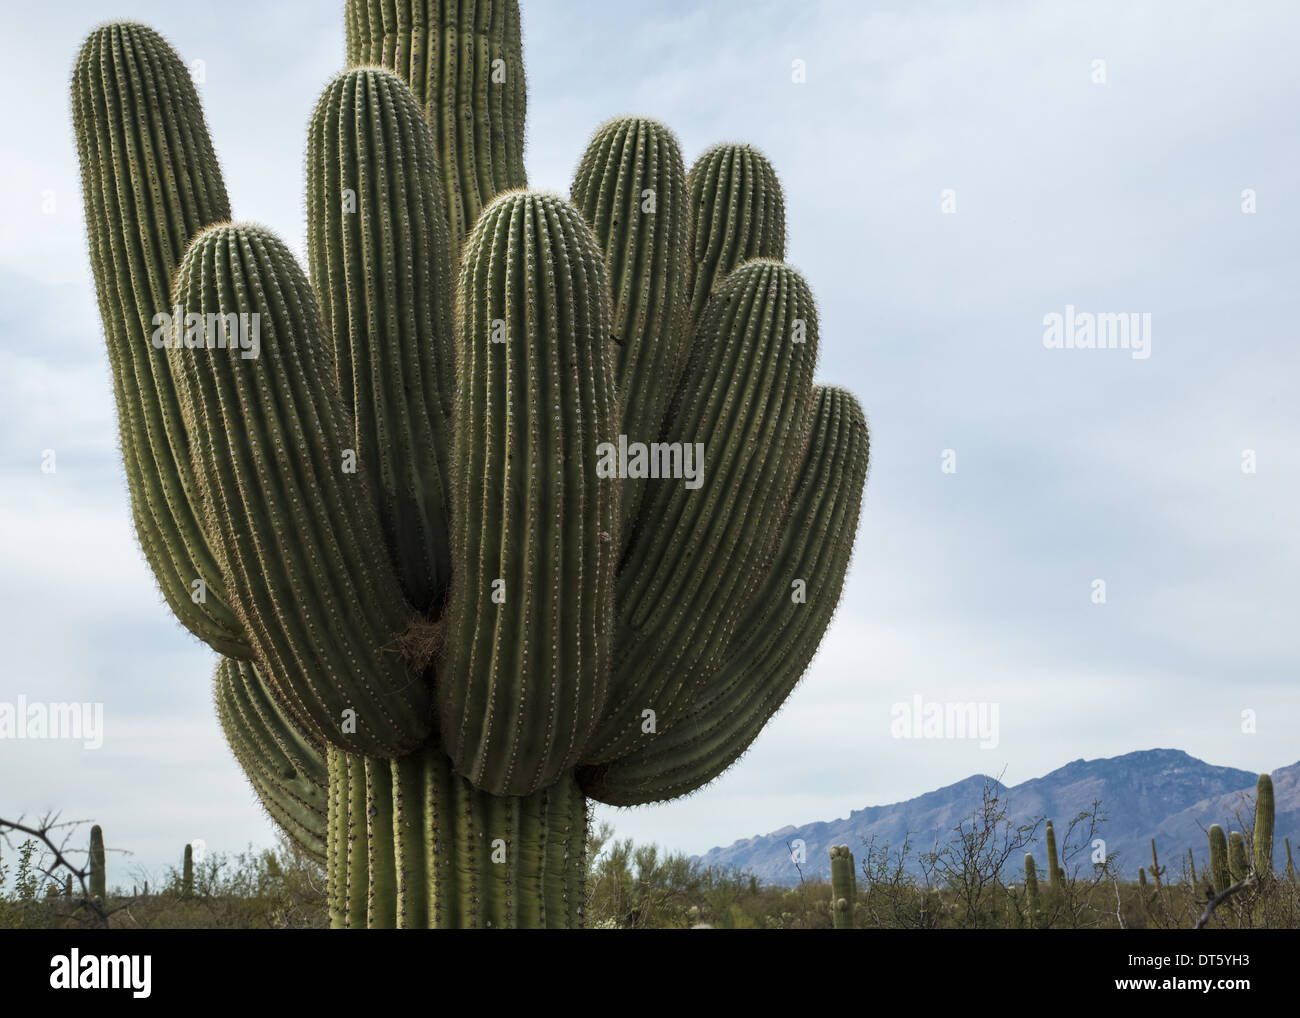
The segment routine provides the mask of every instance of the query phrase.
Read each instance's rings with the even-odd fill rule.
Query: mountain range
[[[696,859],[704,866],[736,867],[769,883],[793,886],[802,878],[829,877],[828,848],[848,843],[860,865],[869,840],[898,849],[910,834],[913,849],[911,870],[919,873],[916,856],[952,839],[954,828],[979,808],[986,782],[991,784],[1012,826],[1051,818],[1061,845],[1071,819],[1100,801],[1105,820],[1095,835],[1105,840],[1107,853],[1118,853],[1117,865],[1122,877],[1136,878],[1139,866],[1150,867],[1151,839],[1155,838],[1161,864],[1173,875],[1180,873],[1190,847],[1199,870],[1208,860],[1206,829],[1217,822],[1227,831],[1251,826],[1257,773],[1212,765],[1174,749],[1151,749],[1103,759],[1073,761],[1041,777],[1008,787],[980,774],[900,803],[853,810],[847,818],[792,826],[713,849]],[[1300,764],[1271,771],[1275,794],[1275,869],[1286,866],[1284,836],[1292,838],[1294,852],[1300,847]],[[1040,823],[1036,842],[1029,846],[1041,869],[1046,862]],[[796,867],[790,850],[803,843],[803,860]],[[1007,864],[1019,872],[1023,855],[1017,852]],[[1089,852],[1073,860],[1087,868]]]

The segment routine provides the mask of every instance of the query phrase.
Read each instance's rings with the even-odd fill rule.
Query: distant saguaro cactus
[[[102,828],[98,825],[93,825],[90,832],[89,865],[90,874],[89,885],[91,898],[102,905],[107,902],[106,881],[106,859]]]
[[[270,229],[235,221],[196,92],[182,60],[153,29],[126,21],[97,27],[81,47],[71,92],[91,259],[107,342],[135,531],[167,603],[184,626],[223,656],[213,684],[222,730],[268,812],[297,844],[327,865],[331,924],[337,927],[575,926],[581,924],[588,799],[625,806],[674,798],[707,784],[739,758],[806,671],[839,600],[857,527],[870,450],[866,416],[851,393],[814,383],[820,324],[810,287],[785,259],[785,200],[771,162],[748,145],[714,146],[688,172],[671,130],[643,117],[618,117],[595,132],[567,199],[528,189],[522,156],[526,97],[519,11],[515,0],[463,0],[454,16],[433,0],[346,0],[347,69],[327,84],[308,125],[306,202],[311,279]]]
[[[829,848],[831,864],[831,903],[834,929],[855,929],[856,881],[854,856],[847,845],[840,845]]]
[[[1260,879],[1272,878],[1273,873],[1273,854],[1275,810],[1273,785],[1269,774],[1260,774],[1257,781],[1256,805],[1252,835],[1254,870]]]
[[[1045,837],[1047,857],[1047,870],[1049,884],[1056,888],[1064,883],[1064,871],[1059,867],[1057,847],[1053,823],[1048,819],[1045,826]]]
[[[1036,866],[1032,854],[1026,853],[1024,859],[1026,894],[1028,907],[1031,918],[1035,923],[1041,915],[1041,908]]]
[[[1232,884],[1228,853],[1228,840],[1222,827],[1214,823],[1209,829],[1208,836],[1210,859],[1210,872],[1214,893],[1221,894]]]
[[[194,872],[193,849],[192,844],[187,843],[184,848],[182,890],[182,897],[188,899],[193,897],[194,891]]]
[[[1228,838],[1228,864],[1230,876],[1233,882],[1241,881],[1246,878],[1250,870],[1244,835],[1239,831],[1231,831]]]

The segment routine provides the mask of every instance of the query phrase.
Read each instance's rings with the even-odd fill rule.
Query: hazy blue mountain
[[[1098,830],[1109,852],[1119,852],[1121,872],[1135,878],[1138,866],[1149,866],[1152,836],[1171,876],[1180,871],[1188,848],[1194,849],[1198,870],[1208,855],[1205,831],[1212,822],[1239,830],[1236,813],[1249,825],[1257,773],[1208,764],[1178,750],[1152,749],[1099,760],[1076,760],[1046,775],[1008,787],[993,782],[1014,824],[1031,822],[1038,817],[1052,818],[1060,843],[1071,819],[1100,800],[1108,821]],[[787,847],[802,839],[806,860],[801,864],[804,877],[829,877],[828,847],[848,843],[860,863],[866,839],[898,847],[909,834],[917,853],[932,849],[937,838],[948,840],[954,827],[978,807],[986,778],[975,776],[904,802],[855,810],[846,818],[792,826],[713,849],[698,858],[705,865],[734,866],[754,873],[767,882],[794,885],[801,878]],[[1291,837],[1294,853],[1300,850],[1300,767],[1300,763],[1272,771],[1276,803],[1275,866],[1285,866],[1284,835]],[[1046,856],[1040,840],[1032,849],[1042,868]],[[1011,864],[1019,871],[1020,855]]]

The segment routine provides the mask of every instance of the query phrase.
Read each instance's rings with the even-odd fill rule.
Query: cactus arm
[[[1241,831],[1231,831],[1228,837],[1228,866],[1231,880],[1235,882],[1245,879],[1249,872],[1249,863],[1244,836]]]
[[[229,204],[193,83],[180,59],[152,29],[133,23],[115,23],[99,28],[86,39],[75,65],[72,86],[73,117],[79,152],[90,253],[116,395],[122,448],[137,535],[168,606],[187,629],[222,653],[245,658],[252,652],[223,596],[218,567],[198,523],[199,502],[190,464],[189,444],[165,350],[153,346],[154,315],[171,311],[169,285],[190,238],[209,223],[230,218]]]
[[[332,365],[313,293],[289,251],[274,235],[259,227],[222,225],[208,229],[193,242],[177,274],[176,301],[187,313],[246,314],[260,323],[260,352],[247,360],[241,350],[176,347],[169,352],[180,385],[187,428],[196,436],[195,468],[205,496],[205,528],[221,554],[222,573],[234,607],[255,648],[259,670],[281,703],[317,738],[378,755],[397,755],[415,748],[431,730],[430,695],[424,682],[409,670],[398,645],[419,627],[386,556],[371,553],[383,543],[364,471],[344,474],[342,452],[351,443],[352,425],[329,375]]]
[[[269,815],[294,843],[314,859],[325,862],[325,847],[328,777],[322,747],[301,733],[266,689],[253,663],[222,659],[214,675],[214,697],[221,726],[232,751]]]
[[[348,0],[345,15],[348,66],[380,65],[400,75],[411,88],[432,130],[442,171],[451,250],[459,252],[483,209],[501,192],[527,186],[523,160],[526,90],[518,4],[512,0],[462,0],[449,14],[440,0]]]
[[[713,292],[736,266],[750,259],[785,259],[785,215],[783,191],[773,166],[761,152],[749,145],[719,144],[702,154],[690,170],[688,181],[691,206],[694,211],[692,231],[692,274],[690,308],[692,320],[699,320]]]
[[[1057,848],[1054,829],[1052,821],[1048,820],[1045,827],[1045,836],[1047,856],[1047,873],[1049,885],[1058,885],[1062,882],[1062,874],[1058,864]]]
[[[702,479],[696,490],[677,477],[655,481],[642,509],[646,525],[632,543],[618,580],[619,636],[609,709],[583,763],[598,765],[626,754],[654,736],[642,730],[642,711],[654,709],[659,729],[668,729],[687,713],[694,690],[716,670],[722,651],[770,566],[808,441],[812,415],[818,319],[811,294],[801,276],[786,264],[755,260],[732,273],[717,293],[695,333],[695,356],[682,385],[688,397],[667,430],[668,441],[704,446]]]
[[[447,651],[437,686],[444,747],[459,770],[478,787],[495,794],[528,794],[551,783],[576,763],[605,701],[611,648],[618,487],[597,477],[597,449],[616,440],[612,353],[609,348],[609,301],[604,268],[590,232],[573,206],[555,196],[516,192],[501,196],[483,214],[464,252],[457,304],[457,325],[460,355],[457,417],[453,447],[453,582],[448,610]]]
[[[818,387],[813,432],[776,559],[758,595],[735,632],[720,669],[701,690],[684,719],[642,747],[606,765],[579,769],[579,779],[590,798],[616,805],[634,805],[686,794],[715,778],[740,757],[792,691],[809,664],[838,604],[852,550],[869,460],[869,436],[865,417],[853,396],[840,388]],[[795,580],[805,581],[807,602],[796,602],[792,586]]]
[[[616,350],[621,429],[630,442],[658,442],[668,412],[669,400],[684,367],[690,333],[688,291],[690,221],[684,165],[676,137],[663,125],[645,118],[623,117],[604,124],[586,148],[572,186],[572,200],[587,221],[603,251],[613,302],[613,340]],[[630,535],[648,482],[634,481],[623,485],[620,533],[625,544]]]
[[[447,232],[431,134],[409,89],[397,76],[374,68],[341,73],[326,88],[311,120],[307,161],[310,268],[325,324],[333,341],[339,388],[355,423],[357,454],[370,473],[386,544],[409,601],[423,612],[439,613],[450,570],[447,476],[455,357]]]

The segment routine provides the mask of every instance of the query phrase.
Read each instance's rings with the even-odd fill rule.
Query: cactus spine
[[[1269,774],[1261,774],[1258,778],[1254,824],[1252,835],[1254,870],[1258,877],[1263,880],[1273,877],[1273,855],[1275,810],[1273,785]]]
[[[300,847],[326,862],[334,926],[570,926],[580,924],[588,797],[624,806],[680,796],[711,780],[742,755],[803,674],[834,612],[848,567],[869,462],[867,419],[849,392],[812,385],[819,339],[817,309],[806,281],[785,263],[784,195],[770,161],[745,144],[712,147],[687,171],[672,131],[647,118],[621,117],[599,128],[580,162],[569,200],[526,189],[522,152],[526,101],[519,12],[515,0],[347,0],[347,69],[327,85],[310,121],[307,150],[308,276],[270,229],[234,222],[201,108],[183,62],[152,29],[126,22],[96,28],[80,51],[71,87],[90,250],[113,376],[135,528],[167,603],[188,629],[220,653],[213,692],[225,737],[267,811]]]
[[[837,929],[851,929],[855,927],[856,881],[854,858],[847,845],[831,846],[829,852],[831,863],[831,899],[833,926]]]
[[[107,901],[106,882],[106,857],[102,829],[98,824],[91,827],[90,837],[89,860],[89,887],[91,898],[102,906]]]

